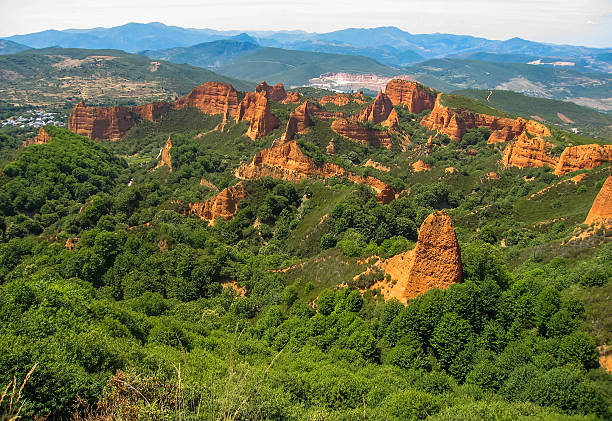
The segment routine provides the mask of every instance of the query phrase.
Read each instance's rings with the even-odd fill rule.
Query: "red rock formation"
[[[275,128],[278,127],[279,121],[271,112],[268,98],[263,93],[252,93],[248,92],[240,104],[236,116],[236,121],[246,120],[250,120],[250,125],[246,135],[253,140],[266,135]]]
[[[362,122],[370,121],[374,125],[381,123],[387,120],[394,109],[390,99],[385,94],[380,91],[374,101],[363,110],[357,114],[356,119],[357,121]],[[397,120],[397,115],[395,112],[395,120]]]
[[[530,138],[523,133],[517,140],[507,145],[504,151],[502,163],[505,168],[512,166],[521,168],[534,167],[540,167],[546,165],[551,167],[555,167],[557,163],[557,159],[549,155],[550,151],[555,145],[538,137]]]
[[[368,129],[362,125],[360,123],[342,118],[335,119],[331,125],[331,129],[338,134],[352,140],[371,146],[383,146],[389,149],[392,145],[389,133],[385,130]]]
[[[46,131],[44,127],[41,127],[38,133],[34,138],[28,139],[24,141],[23,146],[25,147],[36,144],[44,144],[50,142],[51,138],[47,131]]]
[[[314,161],[302,152],[295,141],[287,141],[263,150],[257,153],[250,164],[243,165],[236,170],[235,176],[242,179],[250,179],[264,177],[270,177],[282,179],[294,182],[298,182],[308,177],[317,177],[326,178],[334,176],[344,177],[354,182],[371,186],[377,193],[377,200],[383,203],[387,203],[395,198],[395,193],[392,188],[374,177],[359,176],[351,173],[336,164],[326,162],[319,166],[315,165]]]
[[[347,105],[352,102],[360,103],[360,104],[365,102],[365,97],[362,91],[355,95],[342,93],[326,96],[319,98],[318,102],[322,105],[330,103],[340,106]]]
[[[421,85],[415,82],[398,79],[393,79],[386,84],[385,93],[389,98],[393,105],[402,105],[407,106],[410,112],[415,113],[421,113],[422,111],[434,108],[435,96],[431,94]]]
[[[171,156],[170,151],[172,147],[172,144],[170,136],[169,136],[165,145],[161,152],[161,158],[159,162],[156,166],[155,169],[159,168],[165,165],[169,167],[169,171],[172,172],[172,167]]]
[[[186,96],[177,100],[174,104],[175,108],[194,107],[207,114],[220,114],[229,113],[232,117],[238,111],[238,95],[234,88],[228,84],[217,82],[207,82],[202,85],[196,87]]]
[[[160,117],[169,111],[171,105],[166,102],[155,102],[143,105],[134,107],[131,108],[131,111],[137,114],[141,117],[148,120],[153,122],[157,121]]]
[[[413,170],[416,172],[426,171],[431,170],[432,166],[427,164],[423,161],[422,160],[418,160],[412,164]]]
[[[136,122],[128,108],[124,107],[111,107],[107,108],[97,107],[87,107],[82,100],[76,105],[71,114],[68,121],[68,129],[73,132],[90,138],[96,140],[102,139],[117,140],[121,138],[126,132],[136,124]]]
[[[487,143],[506,142],[515,138],[526,130],[533,135],[544,136],[550,136],[550,132],[548,128],[540,123],[531,120],[527,121],[521,118],[515,119],[498,117],[459,109],[451,109],[441,104],[441,98],[442,94],[439,94],[436,100],[435,105],[432,111],[429,115],[422,119],[421,124],[431,130],[435,130],[447,135],[454,140],[459,141],[468,129],[479,127],[486,127],[493,131]]]
[[[189,203],[189,214],[197,216],[213,224],[218,217],[228,220],[232,219],[236,213],[239,202],[246,197],[246,191],[243,184],[240,182],[233,186],[226,188],[214,196],[204,202]]]
[[[301,94],[298,92],[293,92],[289,91],[291,92],[287,92],[287,97],[281,102],[285,104],[293,103],[297,103],[301,102],[301,98],[302,98]]]
[[[326,147],[326,152],[328,155],[332,155],[336,154],[336,149],[335,144],[333,139],[331,139]]]
[[[255,92],[263,93],[270,100],[278,102],[285,100],[287,98],[287,94],[282,83],[276,84],[278,85],[272,86],[268,85],[264,80],[256,88]]]
[[[612,175],[609,175],[597,196],[596,197],[585,221],[585,224],[591,224],[599,222],[606,222],[612,218]]]
[[[460,250],[451,218],[445,211],[439,211],[428,216],[420,227],[418,239],[414,252],[414,262],[411,268],[405,288],[405,298],[410,299],[424,293],[433,288],[443,289],[448,287],[454,283],[461,282],[462,276],[462,270]]]
[[[311,117],[316,107],[310,103],[308,98],[304,103],[296,108],[290,115],[286,128],[286,130],[282,137],[282,141],[292,140],[296,134],[302,134],[307,132],[309,127],[312,125],[312,121]]]
[[[591,169],[608,162],[612,162],[612,145],[607,145],[589,144],[570,147],[565,148],[560,157],[554,173],[560,176],[575,171],[585,169]]]

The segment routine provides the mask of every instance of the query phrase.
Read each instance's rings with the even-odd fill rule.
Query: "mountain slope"
[[[11,54],[17,53],[23,51],[31,49],[28,46],[4,39],[0,39],[0,55]]]
[[[308,80],[328,72],[346,72],[363,74],[374,73],[385,76],[392,76],[400,72],[397,69],[381,64],[367,57],[359,56],[333,54],[286,50],[275,48],[260,48],[232,60],[217,69],[219,73],[232,77],[247,80],[264,80],[275,84],[281,82],[287,85],[308,85]]]
[[[162,50],[145,50],[140,53],[154,59],[160,59],[169,61],[175,63],[184,63],[196,66],[214,69],[222,65],[234,58],[261,47],[252,42],[233,40],[221,40],[198,44],[188,47],[178,47]]]
[[[253,84],[220,75],[203,68],[182,64],[175,64],[117,50],[96,50],[48,48],[39,50],[30,50],[16,54],[0,56],[0,100],[15,103],[37,105],[63,105],[67,101],[78,101],[81,97],[90,103],[124,103],[147,102],[170,99],[186,94],[195,86],[208,81],[216,81],[230,83],[238,89],[252,89]]]

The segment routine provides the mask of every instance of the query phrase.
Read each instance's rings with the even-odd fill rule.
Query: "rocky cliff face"
[[[560,176],[578,170],[594,168],[604,163],[612,162],[612,145],[607,145],[589,144],[570,147],[565,148],[560,157],[558,163],[555,168],[555,174]]]
[[[460,250],[451,218],[445,211],[439,211],[428,216],[420,227],[418,239],[414,252],[414,262],[411,268],[405,290],[405,297],[409,299],[424,293],[432,288],[443,289],[462,280],[462,270]]]
[[[288,92],[286,97],[282,102],[285,104],[293,103],[297,103],[301,102],[302,97],[300,93],[298,92],[290,92],[292,91]]]
[[[600,222],[606,223],[612,219],[612,174],[606,180],[600,191],[596,197],[585,221],[585,224],[602,223]]]
[[[139,115],[140,117],[148,120],[154,122],[156,121],[170,109],[171,105],[166,102],[155,102],[139,106],[133,107],[132,106],[131,111]]]
[[[128,107],[111,107],[107,108],[97,107],[87,107],[82,100],[76,105],[71,114],[68,121],[68,129],[73,132],[90,138],[96,140],[104,139],[115,140],[119,139],[131,128],[137,123]]]
[[[351,94],[343,94],[343,93],[326,96],[321,97],[318,102],[322,105],[331,103],[336,105],[341,106],[347,105],[352,102],[360,103],[360,104],[365,102],[365,97],[362,91],[355,95]]]
[[[278,85],[272,86],[268,85],[264,80],[256,88],[255,92],[263,93],[268,99],[273,101],[280,102],[287,98],[287,94],[282,83],[276,84]]]
[[[492,133],[487,143],[496,143],[509,141],[517,137],[522,133],[526,131],[533,135],[542,136],[550,136],[550,132],[548,128],[540,123],[531,120],[527,121],[521,118],[515,119],[505,118],[472,112],[467,110],[451,109],[441,104],[441,94],[439,94],[436,100],[432,112],[421,121],[422,125],[430,129],[447,135],[452,139],[458,141],[461,139],[468,129],[483,127],[489,128]]]
[[[236,121],[246,120],[250,121],[250,125],[247,131],[246,135],[253,140],[266,135],[279,125],[279,120],[271,112],[268,98],[263,93],[252,93],[248,92],[240,104],[236,116]]]
[[[216,195],[204,202],[189,203],[189,214],[197,216],[213,224],[218,217],[228,220],[232,219],[236,213],[239,202],[246,197],[246,191],[243,184],[240,182],[235,185],[224,189]]]
[[[393,113],[394,122],[388,123],[397,127],[398,123],[397,113],[396,113],[390,100],[385,94],[380,91],[374,101],[363,110],[357,114],[356,119],[358,121],[364,123],[368,121],[375,125],[386,121],[390,116]]]
[[[420,113],[425,110],[433,109],[436,100],[435,96],[431,94],[421,85],[415,82],[398,79],[393,79],[386,84],[385,93],[391,101],[393,105],[401,105],[405,106],[413,113]]]
[[[171,155],[170,153],[172,146],[171,138],[169,136],[164,147],[161,151],[161,155],[160,160],[156,166],[155,169],[159,168],[165,165],[169,167],[169,171],[172,172],[172,168]]]
[[[177,100],[174,104],[175,108],[181,108],[189,106],[197,108],[207,114],[223,114],[227,112],[231,115],[235,115],[238,109],[238,95],[236,91],[231,85],[218,82],[207,82],[202,85],[195,87],[188,95]]]
[[[312,123],[311,117],[313,114],[315,108],[307,99],[303,104],[297,107],[291,114],[287,124],[285,133],[282,137],[282,141],[292,140],[296,134],[302,134],[307,132]]]
[[[318,167],[310,157],[303,153],[295,141],[287,141],[274,145],[268,149],[264,149],[256,154],[250,164],[246,164],[236,169],[235,176],[242,179],[250,179],[264,177],[270,177],[282,179],[293,182],[298,182],[308,177],[317,177],[326,178],[334,176],[345,177],[356,183],[366,184],[372,187],[377,193],[377,198],[380,202],[387,203],[395,198],[395,193],[392,188],[381,181],[373,177],[358,176],[333,163],[326,162]]]
[[[538,137],[530,138],[526,135],[521,135],[517,140],[507,145],[504,151],[502,163],[505,168],[512,166],[521,168],[534,167],[540,167],[546,165],[551,167],[555,167],[557,163],[557,158],[550,156],[550,151],[555,145]]]
[[[44,144],[50,142],[51,138],[47,131],[46,131],[44,127],[41,127],[38,133],[34,138],[28,139],[24,141],[23,146],[25,147],[36,144]]]
[[[372,146],[382,146],[388,148],[392,146],[390,135],[386,130],[382,130],[368,129],[358,122],[342,118],[338,118],[332,122],[331,129],[337,134],[364,144]]]
[[[397,299],[405,304],[409,300],[423,294],[433,288],[443,289],[462,280],[462,267],[459,246],[451,219],[445,211],[439,211],[428,216],[420,227],[418,241],[415,249],[399,254],[391,258],[379,261],[376,265],[391,277],[391,282],[381,281],[371,287],[380,289],[385,299]]]

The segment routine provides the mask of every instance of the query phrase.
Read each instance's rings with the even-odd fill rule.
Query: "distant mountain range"
[[[325,33],[309,33],[301,31],[252,31],[247,34],[252,39],[242,40],[266,47],[366,56],[392,66],[404,66],[428,59],[450,56],[467,56],[474,53],[517,54],[530,61],[540,58],[553,58],[567,60],[584,60],[585,67],[602,72],[606,68],[611,72],[610,59],[612,48],[602,49],[565,45],[558,45],[534,42],[518,38],[502,41],[462,35],[444,34],[412,34],[394,27],[365,28],[353,28]],[[79,48],[106,48],[121,49],[128,52],[137,52],[145,50],[164,50],[177,47],[189,47],[197,44],[235,37],[245,31],[220,31],[209,29],[198,29],[167,26],[161,23],[131,23],[121,26],[109,28],[50,30],[29,34],[11,36],[6,39],[35,48],[55,46]]]
[[[17,53],[26,50],[30,49],[30,47],[11,41],[10,40],[0,39],[0,55],[11,54]]]

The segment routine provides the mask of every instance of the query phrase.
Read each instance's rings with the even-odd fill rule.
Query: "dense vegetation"
[[[331,133],[321,121],[298,140],[306,153],[389,181],[404,192],[388,205],[377,204],[372,190],[335,177],[298,183],[269,179],[244,181],[247,194],[232,221],[219,220],[213,225],[186,215],[186,203],[204,200],[214,194],[202,178],[220,188],[235,184],[234,169],[281,134],[292,105],[273,105],[282,127],[255,143],[243,136],[246,123],[230,124],[226,132],[210,132],[220,120],[189,109],[173,111],[156,123],[142,123],[119,142],[96,143],[63,129],[49,128],[53,141],[16,151],[17,158],[3,167],[0,188],[0,385],[10,384],[14,374],[18,387],[33,366],[20,398],[21,416],[54,419],[113,419],[452,420],[491,419],[595,420],[611,418],[612,377],[599,368],[597,346],[610,343],[608,303],[612,247],[596,243],[561,245],[584,218],[609,169],[605,166],[591,170],[580,184],[565,183],[541,193],[542,201],[530,200],[531,195],[560,181],[547,168],[499,171],[499,179],[487,176],[498,168],[499,146],[485,144],[490,132],[472,129],[459,143],[440,136],[428,157],[421,150],[431,133],[417,123],[421,117],[398,108],[402,133],[409,134],[416,151],[402,152],[397,137],[391,150],[367,147],[337,137],[337,156],[324,155]],[[414,247],[418,227],[430,212],[446,208],[453,218],[462,250],[463,282],[442,291],[434,289],[404,305],[366,288],[385,276],[380,272],[358,277],[378,258],[391,256]],[[155,169],[157,153],[171,134],[173,172],[166,167]],[[409,164],[420,157],[435,167],[430,171],[414,173]],[[372,158],[390,167],[390,173],[361,165]],[[17,143],[10,135],[2,143]]]

